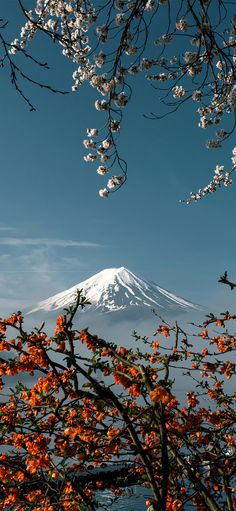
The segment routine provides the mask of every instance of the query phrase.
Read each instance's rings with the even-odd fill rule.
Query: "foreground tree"
[[[236,319],[227,312],[217,318],[211,315],[192,337],[185,333],[176,322],[173,326],[161,323],[153,341],[135,336],[138,349],[129,349],[101,339],[85,330],[78,332],[73,328],[73,319],[78,307],[87,304],[79,292],[75,305],[57,319],[54,336],[49,338],[41,328],[27,335],[23,328],[23,318],[19,312],[0,322],[2,356],[0,360],[0,372],[2,376],[0,414],[0,440],[2,447],[0,458],[0,509],[18,511],[95,510],[99,501],[99,491],[109,485],[117,499],[122,493],[122,486],[137,482],[150,489],[153,496],[146,503],[154,511],[167,511],[187,510],[191,503],[199,511],[232,511],[236,505],[234,490],[236,467],[235,432],[235,393],[231,393],[228,381],[235,376],[235,364],[231,361],[236,345],[236,339],[225,326]],[[108,474],[92,477],[89,466],[99,467],[105,462],[123,473],[122,480],[113,471],[112,482]],[[179,374],[184,375],[185,389],[190,378],[189,391],[183,396],[177,396],[178,382],[174,379]],[[87,355],[81,353],[81,342],[87,348]],[[23,382],[28,373],[32,382],[27,385]],[[141,351],[140,345],[146,346],[146,351]],[[12,327],[16,335],[11,339]],[[209,334],[212,327],[215,333]],[[21,383],[15,383],[19,377]]]
[[[118,149],[117,142],[123,118],[123,110],[129,101],[141,74],[157,91],[159,106],[156,113],[151,112],[149,116],[153,119],[160,118],[171,112],[176,112],[183,103],[192,99],[197,105],[196,111],[200,117],[199,126],[203,129],[214,127],[214,136],[206,142],[207,148],[217,148],[233,133],[235,125],[236,87],[235,83],[236,63],[236,18],[232,3],[225,0],[141,0],[108,0],[104,3],[88,0],[36,0],[32,2],[17,0],[26,20],[18,36],[9,45],[4,34],[5,24],[3,20],[0,35],[3,54],[1,61],[3,65],[9,64],[13,84],[32,109],[33,107],[19,85],[18,78],[25,78],[37,84],[16,65],[18,53],[30,56],[26,51],[31,41],[40,32],[61,46],[63,55],[74,63],[72,91],[77,91],[80,86],[86,82],[99,93],[94,107],[105,115],[105,122],[102,128],[87,128],[88,137],[84,141],[84,146],[89,151],[84,158],[86,162],[97,162],[97,173],[103,176],[118,167],[119,173],[109,177],[106,187],[98,191],[102,197],[107,197],[110,192],[119,189],[126,179],[127,166]],[[232,167],[227,170],[221,165],[217,165],[211,182],[197,193],[192,193],[187,202],[199,200],[205,195],[216,191],[220,185],[230,186],[232,182],[232,174],[236,167],[236,147],[232,155]],[[223,126],[219,127],[226,114],[231,114],[231,123],[227,120]],[[38,60],[33,59],[36,64],[43,66]]]

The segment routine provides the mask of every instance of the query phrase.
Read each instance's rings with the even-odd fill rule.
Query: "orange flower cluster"
[[[56,327],[54,331],[54,335],[55,337],[64,332],[65,324],[65,316],[66,315],[62,314],[56,319]]]
[[[190,408],[194,408],[199,404],[199,400],[196,397],[194,392],[188,392],[187,395],[188,401],[188,405]]]
[[[204,339],[208,337],[208,330],[206,329],[204,330],[198,334],[198,335]]]
[[[129,394],[133,397],[137,397],[141,395],[141,390],[139,385],[135,383],[130,386],[129,386],[128,390]]]
[[[230,345],[230,341],[223,336],[218,339],[217,344],[218,350],[222,353],[226,353],[228,350]]]
[[[182,503],[179,499],[175,499],[175,498],[169,496],[167,499],[166,511],[178,511],[178,509],[182,508]]]
[[[4,330],[4,324],[6,325],[13,326],[11,327],[19,326],[23,321],[23,315],[22,317],[21,313],[13,313],[10,317],[6,318],[3,320],[2,320],[1,324],[3,327],[3,332]]]
[[[233,436],[230,434],[226,434],[225,436],[225,440],[227,444],[231,446],[235,444],[235,440]]]
[[[1,341],[0,342],[0,351],[10,351],[11,349],[11,347],[7,341],[3,340]]]
[[[235,370],[236,366],[235,364],[229,361],[227,361],[223,363],[220,371],[221,374],[225,374],[227,380],[230,380],[233,375],[235,374]]]
[[[96,335],[94,336],[89,333],[87,329],[85,329],[80,331],[79,338],[83,344],[85,344],[89,350],[91,350],[94,352],[101,347],[101,345],[98,341],[98,337]]]
[[[150,397],[153,403],[156,404],[160,402],[161,402],[165,405],[169,404],[173,398],[172,394],[171,393],[168,388],[167,388],[162,385],[158,384],[150,393]]]
[[[70,474],[90,473],[89,465],[99,468],[104,460],[112,464],[124,458],[132,459],[126,475],[150,488],[157,495],[162,485],[166,467],[170,473],[167,488],[166,511],[177,511],[184,508],[185,501],[192,504],[194,499],[199,509],[203,508],[202,491],[215,497],[215,492],[225,502],[222,473],[227,473],[231,487],[230,458],[222,459],[222,447],[235,449],[235,396],[227,392],[227,380],[235,376],[235,363],[226,359],[225,352],[236,350],[236,339],[228,333],[211,338],[209,322],[208,329],[201,327],[200,337],[206,340],[204,349],[198,351],[195,343],[191,350],[188,336],[174,326],[162,325],[157,332],[170,339],[161,346],[159,340],[150,341],[146,338],[146,351],[141,351],[140,338],[137,350],[117,346],[89,333],[86,329],[80,332],[79,339],[92,353],[82,357],[74,344],[76,337],[68,318],[61,314],[57,321],[54,337],[50,339],[39,330],[28,335],[17,328],[21,318],[14,317],[6,324],[2,321],[0,345],[3,354],[0,363],[4,398],[0,403],[0,428],[2,443],[8,453],[0,455],[0,511],[9,507],[15,511],[77,511],[81,504],[87,509],[89,502],[93,503],[93,492],[107,485],[105,481],[85,479],[80,493],[75,486]],[[182,370],[178,366],[185,366],[198,382],[197,388],[186,393],[187,405],[182,407],[174,396],[173,385],[174,369]],[[13,383],[13,392],[9,393],[9,376],[26,372],[31,374],[35,371],[34,379],[27,385]],[[215,475],[199,469],[199,451],[204,461],[219,460],[214,466]],[[120,494],[119,483],[114,475],[111,489],[118,498]],[[17,329],[16,337],[8,341],[6,325]],[[68,337],[73,343],[73,350],[63,335],[66,326]],[[186,444],[191,451],[191,460],[186,462]],[[207,407],[203,407],[202,394],[208,401]],[[197,495],[198,481],[201,489],[201,500]],[[184,469],[176,459],[175,452],[183,462]],[[150,499],[159,508],[164,503]],[[192,480],[195,476],[194,491]],[[167,447],[168,457],[164,454]]]
[[[36,346],[32,345],[28,348],[29,357],[29,361],[32,365],[32,367],[39,366],[46,369],[49,369],[49,366],[48,361],[46,357],[45,352],[40,346]],[[23,356],[22,354],[21,361],[24,360]]]
[[[158,333],[162,334],[166,337],[170,337],[170,329],[169,327],[165,325],[161,325],[158,329],[156,333]]]

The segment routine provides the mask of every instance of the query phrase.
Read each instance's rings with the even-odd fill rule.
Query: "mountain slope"
[[[91,304],[86,310],[96,310],[99,312],[114,312],[124,310],[130,308],[149,308],[161,311],[184,311],[197,310],[198,307],[154,284],[138,277],[124,267],[119,268],[114,268],[106,269],[96,274],[90,278],[77,284],[71,288],[55,295],[39,303],[31,312],[36,312],[42,310],[47,311],[51,311],[63,308],[74,302],[77,289],[82,289],[84,294]]]

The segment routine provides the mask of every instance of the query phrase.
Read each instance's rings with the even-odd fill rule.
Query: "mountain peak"
[[[103,276],[103,275],[111,278],[116,275],[122,273],[130,273],[130,271],[123,266],[120,267],[116,268],[118,267],[107,268],[99,272],[92,277],[90,278],[96,277]]]
[[[123,266],[118,268],[107,268],[94,275],[88,279],[77,284],[71,288],[55,295],[39,303],[31,312],[35,312],[41,310],[50,311],[60,309],[66,307],[74,302],[77,290],[83,290],[83,293],[92,304],[87,308],[102,312],[114,312],[130,308],[149,308],[154,309],[162,313],[175,312],[175,313],[197,309],[198,307],[180,297],[175,295],[153,283],[147,281],[137,276]]]

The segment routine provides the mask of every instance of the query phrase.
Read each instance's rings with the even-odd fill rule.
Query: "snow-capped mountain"
[[[52,311],[66,307],[74,302],[76,295],[76,291],[82,289],[84,294],[91,303],[85,310],[96,310],[99,312],[115,312],[133,308],[138,310],[138,308],[147,309],[154,309],[158,312],[180,312],[193,310],[197,310],[198,307],[182,298],[175,295],[153,283],[140,278],[124,267],[106,269],[98,273],[86,280],[77,284],[71,288],[55,295],[41,302],[30,312],[47,311]]]

